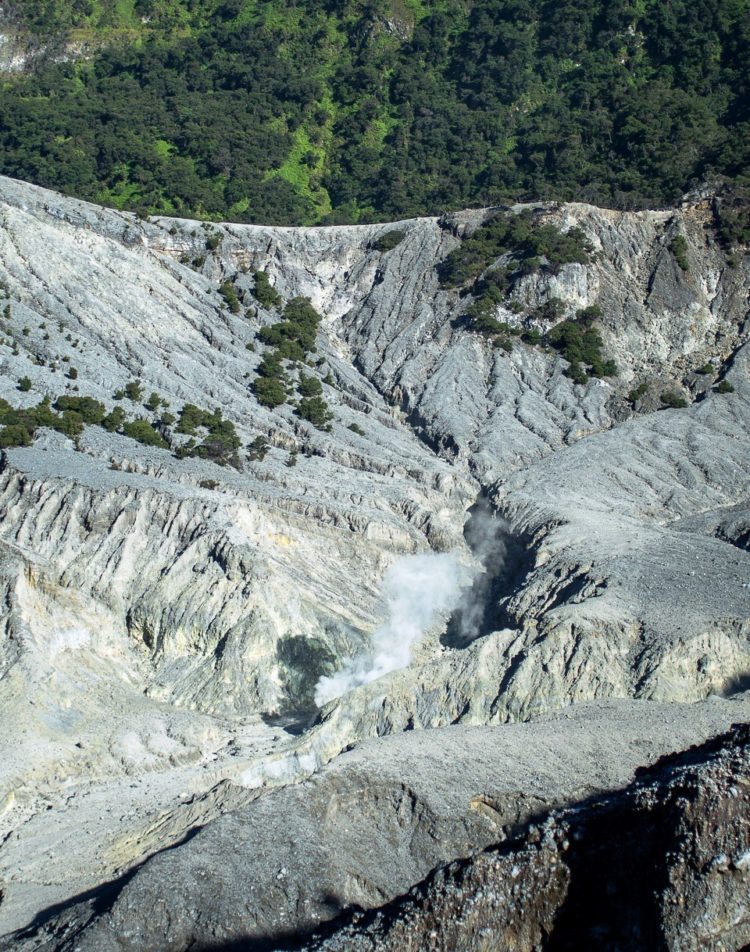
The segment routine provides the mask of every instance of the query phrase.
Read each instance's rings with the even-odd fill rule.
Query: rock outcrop
[[[661,762],[620,795],[583,803],[568,811],[550,815],[530,827],[515,842],[441,869],[407,896],[366,917],[360,914],[328,939],[295,947],[324,952],[415,952],[419,950],[483,952],[500,948],[570,950],[590,947],[627,950],[656,949],[664,950],[741,949],[750,941],[748,906],[748,867],[750,863],[750,802],[746,791],[750,774],[750,735],[745,724],[724,737]]]
[[[469,868],[486,869],[484,849],[508,841],[492,896],[505,887],[518,896],[516,877],[509,874],[519,839],[530,821],[555,830],[567,829],[567,819],[543,820],[552,807],[585,803],[628,783],[638,766],[725,729],[734,718],[748,718],[748,701],[716,701],[690,706],[636,702],[584,705],[551,719],[505,727],[454,727],[425,732],[410,732],[362,744],[303,783],[277,790],[210,822],[183,843],[152,857],[144,865],[29,931],[13,936],[13,949],[34,949],[47,943],[78,952],[123,952],[136,949],[241,948],[250,950],[303,947],[305,934],[346,909],[372,909],[396,898],[451,858],[477,856]],[[433,897],[411,901],[420,925],[395,931],[384,947],[471,949],[472,933],[444,931],[448,923],[466,921],[457,904],[481,907],[482,899],[471,894],[479,876],[459,892],[451,909],[436,910]],[[334,947],[345,949],[360,927],[356,923]],[[521,905],[512,904],[513,923],[525,917],[525,896]],[[438,882],[450,881],[457,864],[438,875]],[[737,797],[746,812],[740,771]],[[740,827],[723,835],[748,838]],[[381,933],[371,946],[363,939],[362,948],[379,948]],[[736,763],[732,759],[723,766],[723,779]],[[537,897],[554,914],[557,905]],[[537,864],[553,865],[546,852]],[[390,906],[376,922],[390,919]],[[494,922],[481,920],[482,928],[491,929]],[[532,887],[522,878],[524,893]]]

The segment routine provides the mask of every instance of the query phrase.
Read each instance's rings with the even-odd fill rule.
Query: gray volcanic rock
[[[750,858],[750,803],[746,789],[750,775],[750,736],[746,725],[722,738],[660,762],[621,795],[594,800],[533,825],[515,842],[440,870],[409,894],[368,917],[359,915],[326,940],[296,946],[318,952],[417,952],[461,949],[465,952],[489,952],[498,948],[568,950],[591,948],[690,950],[744,948],[750,937],[748,910],[748,865]]]
[[[494,488],[493,496],[520,544],[515,588],[498,596],[494,617],[499,630],[482,633],[465,649],[450,649],[351,695],[329,711],[307,739],[312,749],[328,754],[364,735],[457,722],[482,723],[524,719],[581,699],[628,696],[661,700],[696,700],[713,694],[728,695],[746,686],[750,663],[750,555],[747,549],[750,441],[747,348],[740,350],[729,374],[736,383],[735,394],[713,395],[692,408],[643,417],[590,437],[514,474]]]
[[[449,759],[462,804],[479,794],[458,782],[513,721],[526,721],[580,703],[580,731],[610,738],[596,711],[613,698],[673,704],[714,698],[705,708],[675,707],[674,740],[633,714],[622,764],[604,776],[584,751],[538,792],[528,763],[513,775],[509,815],[524,816],[523,797],[549,805],[576,799],[573,776],[580,768],[594,790],[625,784],[638,764],[727,727],[731,712],[750,672],[749,429],[748,331],[750,258],[731,266],[712,233],[709,203],[701,197],[673,211],[621,213],[581,205],[537,206],[545,221],[583,229],[596,252],[592,262],[526,275],[496,315],[511,324],[539,325],[534,309],[557,297],[567,317],[596,302],[606,355],[618,363],[618,376],[575,384],[555,351],[519,342],[509,354],[461,324],[470,298],[439,287],[436,266],[488,212],[400,222],[405,238],[387,253],[375,244],[393,225],[300,229],[204,224],[163,218],[143,221],[2,178],[0,185],[0,395],[17,408],[60,396],[89,396],[155,423],[158,413],[114,393],[136,378],[178,410],[187,402],[224,414],[242,440],[237,468],[177,455],[89,425],[76,441],[42,429],[31,447],[4,450],[0,459],[0,549],[4,603],[0,631],[0,712],[6,725],[0,750],[0,934],[27,926],[44,909],[114,879],[124,888],[112,908],[116,933],[146,929],[132,897],[153,895],[182,874],[200,884],[198,845],[206,847],[205,887],[168,927],[154,914],[153,935],[174,947],[223,928],[218,919],[196,929],[217,876],[224,882],[226,933],[310,927],[347,905],[385,902],[442,863],[491,843],[486,825],[453,801],[428,763],[409,773],[415,753],[378,755],[382,736],[406,731],[438,761],[440,737],[413,729],[496,724],[480,743],[454,741]],[[382,580],[408,556],[440,552],[469,586],[463,608],[419,619],[409,665],[369,680],[315,711],[318,680],[377,656],[377,632],[390,621]],[[329,431],[318,430],[285,405],[274,410],[259,405],[251,388],[265,350],[256,333],[280,318],[252,294],[255,270],[263,270],[283,300],[307,295],[323,317],[307,374],[317,377],[334,417]],[[344,798],[374,791],[353,836],[317,846],[309,835],[338,786]],[[280,842],[250,863],[244,831],[253,820]],[[351,751],[305,786],[292,786],[366,738],[372,772]],[[294,850],[301,843],[332,872],[317,884]],[[258,882],[256,903],[232,908],[232,881]],[[89,905],[64,914],[70,941],[96,912]],[[669,245],[678,232],[687,240],[688,272],[677,266]],[[501,514],[484,546],[480,498]],[[682,393],[689,407],[656,412],[666,391]],[[230,279],[242,305],[234,314],[218,289]],[[241,841],[240,870],[226,862],[226,843]],[[87,936],[102,942],[106,919],[93,919]],[[274,862],[298,878],[266,881]],[[249,449],[258,436],[269,441],[263,460]],[[118,878],[158,852],[128,884]],[[183,439],[170,424],[158,424],[177,447]],[[282,839],[274,809],[294,835]],[[177,850],[158,853],[203,828]]]
[[[411,732],[361,744],[307,781],[268,794],[205,826],[186,842],[160,854],[101,893],[58,914],[38,930],[13,936],[12,948],[33,949],[50,942],[62,950],[109,952],[144,948],[166,950],[212,947],[241,940],[247,950],[274,947],[296,933],[302,934],[346,908],[373,908],[403,893],[439,865],[459,856],[466,857],[514,836],[529,821],[553,807],[582,800],[629,783],[637,767],[725,729],[735,718],[747,719],[750,701],[745,698],[687,706],[632,702],[580,706],[552,719],[506,727],[454,727],[426,732]]]

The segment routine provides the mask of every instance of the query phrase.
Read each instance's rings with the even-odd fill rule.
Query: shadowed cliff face
[[[413,889],[410,894],[369,915],[355,914],[349,923],[331,927],[329,938],[295,946],[321,952],[377,950],[381,952],[461,949],[470,952],[488,952],[497,948],[567,950],[586,948],[688,950],[710,948],[741,949],[750,939],[747,893],[748,862],[750,855],[750,803],[746,790],[750,774],[750,735],[744,725],[722,738],[660,762],[623,793],[608,798],[587,800],[572,810],[538,820],[512,843],[486,852],[472,860],[447,866]]]
[[[385,253],[375,243],[392,225],[306,229],[218,226],[164,219],[145,222],[4,179],[0,183],[2,310],[0,395],[18,408],[35,406],[43,396],[88,396],[151,422],[164,412],[144,405],[153,390],[175,415],[186,402],[224,415],[242,441],[237,468],[177,455],[89,424],[75,441],[43,428],[31,446],[4,450],[0,467],[3,624],[0,646],[0,710],[8,727],[0,765],[0,836],[22,830],[0,847],[0,872],[9,881],[0,910],[0,931],[24,926],[43,908],[106,881],[242,800],[306,776],[361,740],[421,728],[529,721],[576,702],[628,699],[693,702],[742,691],[749,673],[750,565],[746,546],[748,483],[748,258],[731,267],[714,236],[708,203],[626,215],[577,204],[544,208],[544,221],[582,229],[595,251],[591,261],[528,273],[496,311],[497,320],[518,325],[559,298],[558,321],[596,303],[604,352],[619,365],[619,375],[575,384],[555,350],[519,340],[509,353],[465,325],[469,295],[439,288],[437,266],[484,217],[481,212],[398,223],[405,238]],[[273,410],[259,403],[251,388],[268,348],[257,335],[281,316],[254,295],[260,269],[284,301],[306,295],[323,318],[305,374],[315,377],[333,416],[329,430],[317,428],[288,403]],[[429,556],[452,568],[421,620],[398,664],[378,667],[378,634],[394,628],[387,580],[393,567]],[[346,681],[351,690],[315,709],[316,687],[344,671],[368,674]],[[72,842],[81,825],[87,830],[72,862],[48,862],[46,841]],[[60,804],[65,783],[81,785],[81,794],[47,818],[46,803]],[[676,388],[689,406],[657,411],[660,394]],[[689,269],[679,267],[669,246],[675,233],[684,235]],[[113,396],[138,378],[143,397]],[[268,443],[265,455],[248,449],[260,436]],[[239,307],[219,291],[230,282]],[[158,425],[173,440],[175,422]],[[428,871],[421,865],[403,889]]]

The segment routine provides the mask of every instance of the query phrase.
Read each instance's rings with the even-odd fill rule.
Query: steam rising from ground
[[[318,707],[360,686],[371,682],[390,672],[408,666],[412,647],[439,615],[451,611],[457,605],[462,587],[470,582],[470,574],[455,554],[439,554],[429,553],[401,557],[392,564],[385,575],[383,586],[383,596],[388,612],[388,620],[374,632],[371,650],[356,658],[347,660],[340,671],[329,677],[322,677],[316,686],[315,700]]]
[[[465,528],[465,537],[474,557],[474,565],[471,569],[461,562],[456,554],[422,554],[398,558],[387,571],[383,584],[383,597],[388,612],[387,621],[374,632],[371,650],[358,657],[347,659],[335,675],[320,678],[315,688],[315,702],[320,706],[392,671],[406,667],[410,663],[412,647],[441,614],[453,613],[448,630],[457,645],[466,644],[492,629],[496,617],[508,560],[508,526],[483,496],[471,509]]]

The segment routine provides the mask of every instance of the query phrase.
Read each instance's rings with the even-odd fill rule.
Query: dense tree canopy
[[[287,224],[379,220],[527,197],[588,200],[621,207],[669,204],[697,181],[718,174],[750,182],[750,0],[343,0],[15,0],[14,16],[47,50],[30,75],[5,77],[0,93],[0,172],[108,204],[185,215]],[[59,53],[69,48],[94,50],[86,57],[62,59]]]

